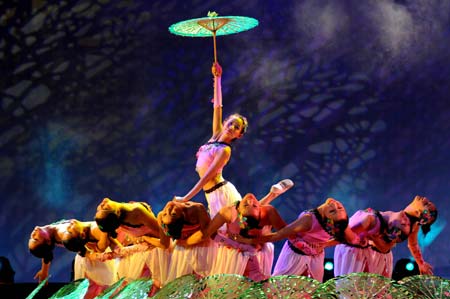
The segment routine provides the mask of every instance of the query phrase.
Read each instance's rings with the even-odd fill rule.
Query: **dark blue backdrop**
[[[384,210],[401,210],[417,193],[429,197],[439,207],[439,219],[426,239],[420,238],[425,259],[434,265],[436,275],[450,276],[448,217],[450,169],[450,108],[448,103],[450,70],[450,3],[443,1],[364,1],[356,0],[252,1],[151,1],[130,1],[44,1],[36,6],[19,4],[14,1],[0,4],[1,20],[0,60],[2,78],[0,82],[0,209],[0,254],[8,257],[16,271],[16,282],[31,282],[41,263],[27,251],[27,239],[35,225],[44,225],[63,218],[92,220],[96,206],[103,197],[124,201],[135,200],[148,201],[156,212],[175,195],[184,195],[198,179],[194,170],[196,149],[210,136],[213,46],[211,38],[190,38],[171,35],[166,28],[178,21],[205,16],[209,10],[225,15],[249,16],[259,20],[259,26],[250,31],[218,38],[218,56],[224,70],[223,81],[224,113],[239,112],[247,116],[250,123],[249,133],[234,146],[232,159],[224,174],[243,193],[252,192],[261,197],[278,179],[291,178],[296,186],[273,203],[287,221],[292,221],[302,210],[314,207],[330,196],[343,201],[349,213],[368,207]],[[51,271],[53,283],[69,281],[73,254],[57,247]],[[395,259],[410,256],[405,243],[394,249]],[[205,202],[201,193],[194,200]],[[277,242],[277,252],[283,242]]]

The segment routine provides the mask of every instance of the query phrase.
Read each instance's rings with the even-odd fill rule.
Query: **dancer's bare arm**
[[[310,230],[312,225],[312,220],[311,215],[305,214],[291,223],[276,232],[258,238],[258,242],[273,242],[281,240],[287,238],[292,235],[302,232],[306,232]]]
[[[212,68],[212,73],[214,77],[214,96],[213,100],[214,108],[213,114],[212,131],[213,137],[216,137],[222,130],[222,97],[221,82],[222,70],[221,66],[217,63],[213,63]]]
[[[207,183],[214,178],[214,177],[218,172],[219,169],[223,168],[230,158],[231,154],[231,149],[228,147],[223,147],[218,153],[211,164],[208,169],[203,176],[199,180],[196,184],[185,196],[181,197],[175,197],[174,200],[185,202],[189,201],[191,199],[200,192]]]
[[[224,207],[218,212],[204,230],[200,230],[196,232],[189,237],[188,237],[186,241],[186,245],[194,245],[205,241],[212,235],[224,224],[230,221],[233,207]]]
[[[433,269],[431,265],[426,262],[423,258],[418,241],[418,234],[420,226],[418,224],[414,224],[414,226],[411,233],[408,238],[408,247],[411,253],[418,265],[419,266],[420,274],[426,274],[433,275]]]
[[[42,260],[41,258],[41,269],[35,274],[34,279],[38,279],[39,282],[41,282],[48,277],[49,273],[49,269],[50,269],[51,262],[45,263],[43,258]]]

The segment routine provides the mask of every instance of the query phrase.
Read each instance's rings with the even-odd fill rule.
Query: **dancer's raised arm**
[[[212,133],[212,138],[218,135],[222,130],[222,93],[221,84],[222,68],[219,63],[215,62],[212,66],[212,73],[214,77],[214,91],[213,106],[214,110],[213,114]]]

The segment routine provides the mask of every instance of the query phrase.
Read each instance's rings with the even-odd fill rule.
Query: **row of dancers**
[[[358,211],[349,219],[344,206],[337,200],[330,198],[316,208],[303,211],[294,222],[286,223],[271,202],[292,187],[294,183],[287,178],[272,186],[266,196],[259,200],[251,193],[242,196],[231,182],[224,179],[222,173],[231,156],[233,142],[243,137],[248,127],[248,120],[237,112],[222,120],[222,67],[217,62],[212,65],[214,84],[212,134],[207,143],[198,148],[196,167],[199,178],[195,185],[183,196],[174,196],[157,215],[146,202],[120,202],[105,198],[99,204],[93,221],[65,220],[35,228],[30,236],[29,247],[31,253],[42,259],[42,267],[35,277],[41,280],[47,277],[55,245],[62,245],[69,250],[77,253],[75,260],[75,277],[87,277],[100,286],[105,286],[121,277],[135,278],[149,274],[159,287],[184,274],[195,273],[201,276],[222,273],[241,274],[257,281],[276,275],[306,275],[321,281],[323,276],[324,248],[335,245],[335,274],[340,275],[353,272],[371,272],[390,277],[392,273],[392,246],[407,239],[410,250],[417,263],[422,274],[432,274],[432,267],[424,261],[418,245],[417,236],[420,227],[426,232],[437,217],[437,210],[434,204],[425,197],[418,196],[402,210],[397,212],[367,209]],[[287,239],[272,271],[274,256],[273,242]],[[190,201],[203,190],[206,198],[207,208],[201,203]]]
[[[342,202],[329,198],[316,208],[303,211],[295,221],[287,224],[273,205],[260,203],[251,192],[235,204],[223,207],[212,219],[203,203],[171,201],[156,216],[146,202],[117,202],[105,197],[98,206],[94,221],[64,220],[35,228],[30,236],[29,247],[31,253],[42,260],[42,267],[35,277],[41,280],[47,278],[55,244],[77,253],[74,266],[75,279],[87,278],[91,280],[91,293],[95,295],[123,277],[130,279],[148,277],[153,279],[157,288],[181,276],[194,273],[201,276],[224,273],[244,275],[255,281],[260,281],[276,275],[305,275],[322,282],[324,271],[323,265],[325,247],[334,246],[335,276],[358,272],[368,272],[391,277],[393,266],[392,248],[398,243],[407,240],[409,248],[418,265],[421,274],[432,274],[432,267],[423,260],[417,240],[420,226],[425,234],[437,217],[436,206],[425,197],[417,196],[401,211],[378,211],[371,209],[358,210],[349,219]],[[286,240],[273,269],[274,255],[273,242]],[[275,184],[271,190],[284,192],[290,186],[286,184]]]

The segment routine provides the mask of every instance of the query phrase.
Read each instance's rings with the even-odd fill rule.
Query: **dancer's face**
[[[42,227],[36,226],[30,235],[29,241],[28,243],[29,249],[34,249],[38,246],[42,244],[47,243],[49,240],[49,236],[48,234]]]
[[[161,212],[161,219],[162,223],[166,224],[170,224],[175,221],[182,217],[182,208],[178,206],[178,205],[171,201],[169,201]]]
[[[414,215],[414,216],[419,217],[422,215],[423,211],[428,210],[435,210],[435,206],[434,205],[428,198],[421,196],[415,196],[415,197],[409,206]]]
[[[347,219],[347,214],[345,209],[343,205],[338,201],[332,198],[328,198],[325,203],[324,206],[324,216],[333,220],[334,221],[338,221]]]
[[[240,138],[243,134],[244,126],[243,120],[240,118],[235,116],[231,116],[224,122],[223,129],[224,133],[226,134],[232,139]]]
[[[249,193],[244,196],[239,205],[239,210],[240,214],[247,217],[250,216],[256,218],[254,219],[259,219],[260,211],[260,204],[259,202],[253,194]]]

